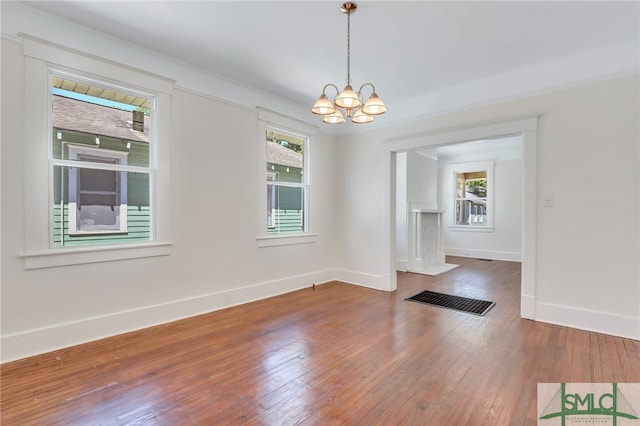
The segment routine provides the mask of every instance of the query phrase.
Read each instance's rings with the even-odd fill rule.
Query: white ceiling
[[[369,1],[362,1],[351,18],[351,73],[354,89],[366,82],[372,82],[392,113],[395,103],[453,86],[568,56],[626,42],[637,43],[639,38],[638,1],[616,2],[547,2]],[[206,70],[215,74],[310,107],[328,81],[342,87],[346,77],[346,16],[339,11],[340,1],[167,1],[30,1],[25,4]]]

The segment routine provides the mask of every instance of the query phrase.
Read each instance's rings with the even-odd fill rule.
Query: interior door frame
[[[389,198],[386,204],[386,216],[389,220],[389,268],[390,274],[389,291],[397,290],[397,283],[395,271],[395,231],[396,213],[395,209],[396,161],[396,153],[425,148],[430,148],[479,140],[513,136],[522,136],[522,157],[523,167],[522,192],[523,196],[522,223],[521,318],[535,319],[536,285],[536,223],[537,205],[536,182],[536,164],[538,116],[530,117],[444,130],[407,135],[382,141],[387,155],[387,166],[384,171],[388,174],[385,180],[389,185],[386,192]]]

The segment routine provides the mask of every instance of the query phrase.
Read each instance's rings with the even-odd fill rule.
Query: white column
[[[415,226],[415,233],[414,231],[415,239],[415,249],[416,257],[415,268],[418,270],[422,270],[424,267],[423,255],[422,250],[422,223],[421,212],[414,212],[415,218],[414,222]]]
[[[442,213],[440,212],[436,214],[437,218],[436,244],[436,256],[438,264],[445,264],[445,256],[442,249]]]

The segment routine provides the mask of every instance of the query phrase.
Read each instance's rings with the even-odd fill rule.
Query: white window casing
[[[21,257],[25,260],[25,269],[31,269],[164,255],[170,254],[170,182],[169,145],[170,129],[170,106],[173,81],[157,75],[89,55],[22,34],[25,59],[25,109],[29,115],[25,129],[24,152],[24,187],[25,211],[24,247]],[[152,221],[151,242],[73,247],[53,247],[51,239],[51,198],[49,182],[54,178],[49,163],[51,145],[50,98],[51,86],[50,73],[52,69],[81,75],[118,86],[152,94],[155,101],[152,107],[155,118],[150,124],[155,135],[154,148],[150,152],[150,161],[156,170],[150,174],[151,188],[150,201],[154,212]],[[116,169],[123,166],[105,165]]]
[[[259,184],[258,233],[256,239],[259,247],[266,247],[316,242],[317,234],[313,233],[313,219],[310,213],[310,206],[313,202],[311,184],[313,173],[310,164],[313,141],[317,134],[317,128],[262,108],[258,108],[258,150]],[[279,185],[299,188],[303,191],[304,231],[299,233],[284,233],[268,234],[268,209],[272,207],[267,205],[268,199],[266,193],[268,182],[272,182],[276,175],[270,175],[265,166],[267,164],[265,136],[268,129],[296,135],[305,140],[303,162],[304,177],[302,184],[294,184],[280,181]]]

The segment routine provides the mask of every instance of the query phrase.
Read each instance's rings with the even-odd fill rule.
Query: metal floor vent
[[[445,294],[429,291],[427,290],[406,299],[405,300],[417,302],[444,308],[470,313],[481,316],[484,316],[495,304],[495,302],[469,298]]]

